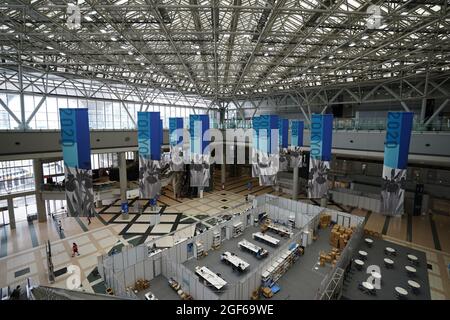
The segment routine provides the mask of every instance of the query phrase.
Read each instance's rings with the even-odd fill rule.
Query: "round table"
[[[392,267],[394,265],[394,261],[388,258],[384,258],[384,261],[386,265]]]
[[[414,290],[420,289],[421,288],[420,284],[415,281],[411,280],[408,280],[408,285]]]
[[[405,268],[409,275],[410,274],[414,274],[416,273],[416,269],[414,267],[410,266],[405,266]]]
[[[404,288],[400,287],[395,287],[395,291],[396,291],[398,295],[404,297],[408,295],[408,293]]]
[[[365,238],[365,240],[364,240],[366,243],[367,244],[370,246],[373,244],[373,240],[369,238]]]
[[[382,277],[380,273],[375,271],[374,271],[372,272],[371,273],[372,277],[378,280],[381,280],[381,276]]]
[[[409,254],[407,256],[408,260],[414,263],[417,263],[418,259],[415,255]]]
[[[360,250],[358,253],[360,257],[365,258],[367,257],[368,253],[366,251]]]
[[[395,254],[396,252],[396,250],[390,247],[386,247],[385,250],[386,253],[389,254]]]
[[[355,259],[354,262],[359,269],[363,267],[361,266],[364,266],[364,262],[363,261],[359,259]]]
[[[367,282],[362,282],[362,285],[365,289],[370,290],[374,290],[374,287],[371,283]]]

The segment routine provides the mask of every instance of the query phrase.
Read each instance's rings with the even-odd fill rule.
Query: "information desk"
[[[196,270],[196,274],[205,280],[212,286],[219,290],[225,286],[228,283],[215,273],[213,272],[205,266],[201,267],[198,266],[194,269]]]
[[[253,254],[258,258],[262,258],[267,256],[268,255],[268,251],[246,240],[243,240],[239,242],[238,245],[241,249],[245,250]]]
[[[279,234],[283,236],[291,237],[294,234],[288,228],[278,224],[277,224],[272,223],[267,226],[268,230],[269,230],[273,232]]]
[[[277,246],[279,244],[280,240],[268,235],[264,234],[260,232],[256,232],[258,233],[253,233],[253,235],[252,235],[254,239],[259,241],[264,242],[273,246]]]
[[[249,267],[249,263],[240,258],[233,253],[228,252],[224,252],[221,256],[221,260],[233,266],[233,269],[237,269],[240,271],[244,271]]]

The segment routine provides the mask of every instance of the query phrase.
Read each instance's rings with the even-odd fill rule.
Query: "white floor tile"
[[[172,224],[156,224],[158,225],[154,226],[151,232],[151,234],[158,233],[169,233],[172,228]]]
[[[93,266],[97,265],[98,260],[97,258],[97,254],[93,254],[82,258],[77,260],[81,268],[82,269],[84,270]]]
[[[160,222],[174,222],[176,219],[178,215],[173,215],[168,214],[164,215],[161,215],[160,220]]]
[[[35,260],[35,258],[34,251],[26,254],[21,255],[8,259],[7,264],[7,269],[17,269],[18,267],[26,265]],[[23,268],[18,268],[21,269]]]
[[[114,246],[116,242],[117,244],[118,239],[116,237],[112,236],[98,241],[98,243],[102,248],[106,248],[112,246]]]
[[[149,225],[145,224],[133,224],[127,231],[127,233],[145,233],[149,227]]]
[[[79,254],[80,252],[80,257],[85,256],[97,251],[97,249],[95,245],[91,243],[80,246],[79,244],[78,248]]]
[[[93,233],[92,234],[93,237],[98,240],[101,239],[111,236],[112,236],[112,232],[108,229],[104,229]]]

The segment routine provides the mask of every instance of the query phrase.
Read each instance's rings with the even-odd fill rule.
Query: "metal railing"
[[[386,127],[387,118],[337,118],[333,120],[333,130],[360,131],[385,131]],[[433,120],[430,124],[426,125],[417,119],[414,119],[412,130],[416,132],[423,132],[446,131],[450,132],[450,117],[444,117]],[[252,129],[252,119],[245,120],[227,119],[223,125],[216,126],[220,129],[238,129],[236,128],[248,129]],[[309,130],[310,126],[305,120],[304,129]]]

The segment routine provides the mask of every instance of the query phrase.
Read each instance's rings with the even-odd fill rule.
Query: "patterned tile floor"
[[[203,199],[175,199],[170,185],[165,190],[165,194],[160,197],[158,203],[161,215],[160,224],[152,228],[147,226],[152,214],[147,206],[148,201],[134,199],[129,202],[131,210],[128,219],[121,218],[119,201],[114,201],[108,205],[97,209],[97,215],[89,226],[86,221],[77,221],[73,218],[60,217],[64,231],[62,235],[57,230],[55,221],[50,220],[46,223],[32,223],[36,232],[33,240],[28,222],[17,223],[17,230],[11,230],[4,227],[0,229],[0,271],[0,287],[9,284],[13,286],[29,277],[43,284],[47,284],[45,244],[49,239],[52,244],[54,271],[62,270],[53,285],[64,288],[69,274],[62,272],[71,264],[79,266],[81,271],[82,286],[86,291],[104,293],[106,289],[101,279],[95,272],[98,256],[116,250],[120,251],[125,246],[136,245],[154,238],[160,237],[185,225],[200,222],[207,228],[215,224],[215,219],[211,216],[244,199],[247,194],[257,195],[267,193],[289,198],[291,196],[274,190],[270,187],[259,187],[257,179],[246,177],[228,177],[224,191],[220,187],[220,176],[214,176],[216,186],[213,192],[205,192]],[[366,216],[366,227],[378,232],[385,231],[382,238],[425,252],[429,261],[429,276],[432,299],[450,299],[450,283],[448,267],[450,263],[449,227],[448,218],[434,216],[442,250],[436,250],[427,235],[418,237],[424,226],[428,231],[427,220],[422,219],[409,222],[413,224],[411,241],[407,241],[407,219],[385,221],[385,217],[375,213],[369,214],[363,210],[345,207],[331,202],[328,207],[349,212],[356,215]],[[71,242],[76,242],[79,246],[80,256],[71,257]],[[300,200],[314,205],[314,201],[306,199],[305,195],[300,195]],[[141,216],[137,214],[137,205],[143,206],[144,212]],[[252,182],[253,188],[249,191],[247,187],[248,180]]]

